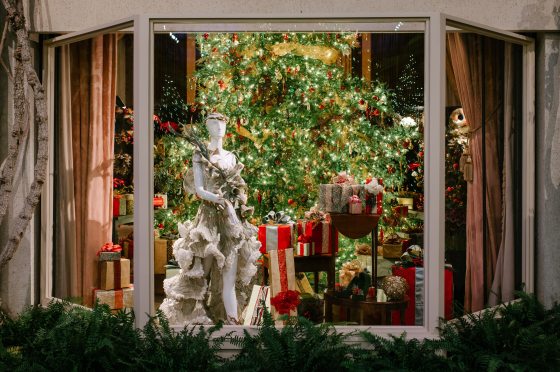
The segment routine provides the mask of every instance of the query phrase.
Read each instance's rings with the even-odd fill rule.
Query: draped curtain
[[[92,305],[92,290],[98,285],[96,252],[105,243],[112,240],[112,191],[114,140],[114,108],[116,96],[116,35],[104,35],[61,48],[60,91],[60,106],[58,153],[58,176],[57,215],[55,235],[55,297],[81,297],[85,305]]]
[[[512,221],[508,220],[506,212],[511,213],[513,200],[507,193],[505,180],[511,180],[511,157],[504,157],[509,148],[504,149],[504,131],[507,113],[504,109],[504,92],[511,91],[512,87],[504,85],[509,79],[504,79],[504,42],[477,35],[456,33],[449,33],[447,39],[447,57],[450,65],[460,101],[471,130],[470,145],[473,167],[473,180],[467,184],[466,259],[465,298],[465,310],[469,312],[481,310],[489,300],[496,301],[497,297],[495,291],[506,283],[507,288],[513,285],[514,277],[513,266],[505,266],[506,259],[512,259],[513,243],[505,237],[512,235]]]

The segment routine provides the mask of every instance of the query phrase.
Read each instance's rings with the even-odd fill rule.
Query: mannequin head
[[[222,114],[218,113],[211,113],[206,120],[206,124],[209,134],[211,138],[221,138],[225,136],[226,130],[227,117]]]

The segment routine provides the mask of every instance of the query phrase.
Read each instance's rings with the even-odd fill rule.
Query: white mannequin
[[[224,137],[226,132],[226,119],[223,115],[213,113],[208,116],[206,123],[210,138],[210,142],[207,147],[210,155],[210,161],[222,168],[229,168],[235,166],[236,162],[235,156],[230,152],[224,150],[222,146]],[[239,220],[231,203],[220,195],[204,189],[204,172],[202,164],[194,161],[193,166],[193,172],[196,195],[202,199],[216,204],[221,209],[226,211],[232,223],[241,223]],[[223,285],[222,298],[227,316],[228,322],[234,323],[238,323],[237,305],[237,301],[235,289],[237,266],[237,256],[234,256],[232,264],[228,269],[224,269],[222,273]],[[214,256],[208,256],[204,258],[204,273],[206,278],[208,278],[214,260]]]

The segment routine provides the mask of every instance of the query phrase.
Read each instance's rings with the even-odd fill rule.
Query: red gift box
[[[400,276],[406,280],[409,286],[407,294],[409,298],[409,303],[405,312],[405,325],[422,325],[423,321],[424,307],[424,284],[425,280],[423,267],[407,267],[393,266],[392,271],[393,275]],[[453,273],[451,268],[446,267],[444,274],[444,315],[447,320],[451,319],[453,315]],[[392,325],[400,325],[400,315],[398,311],[392,312]]]
[[[281,250],[289,248],[293,248],[294,226],[291,224],[280,225],[274,224],[264,224],[259,226],[258,239],[261,243],[260,253],[264,254],[272,250]]]
[[[338,252],[338,235],[336,232],[333,234],[330,223],[326,221],[301,220],[297,222],[298,241],[314,243],[314,255],[328,254],[332,254],[332,247],[334,247],[335,252]],[[331,245],[331,240],[334,243]]]
[[[122,215],[126,215],[126,201],[123,197],[122,195],[114,195],[113,198],[113,217],[118,217]]]

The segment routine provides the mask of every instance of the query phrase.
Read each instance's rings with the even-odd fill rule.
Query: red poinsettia
[[[289,314],[291,311],[296,309],[300,302],[299,293],[296,291],[290,290],[285,291],[281,291],[275,296],[271,298],[271,303],[279,314]]]

